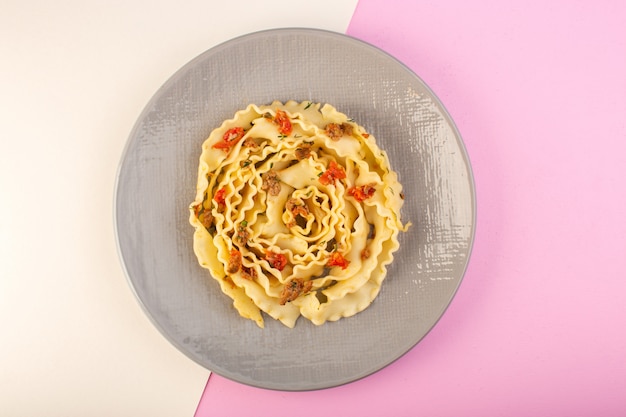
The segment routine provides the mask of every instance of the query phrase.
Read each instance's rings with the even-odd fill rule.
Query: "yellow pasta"
[[[190,222],[194,227],[194,251],[201,266],[208,269],[241,316],[255,321],[261,327],[265,326],[262,312],[292,328],[301,315],[316,325],[351,316],[367,308],[377,296],[394,253],[399,247],[397,236],[411,224],[402,224],[400,213],[403,202],[402,187],[385,154],[377,145],[373,136],[329,104],[290,101],[286,103],[275,102],[267,106],[250,105],[213,131],[203,144],[199,164],[196,198],[190,206]]]

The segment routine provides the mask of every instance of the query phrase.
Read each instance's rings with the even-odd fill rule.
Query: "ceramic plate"
[[[232,380],[262,388],[293,391],[321,389],[351,382],[380,370],[414,347],[439,320],[454,296],[468,263],[475,228],[475,197],[470,166],[459,133],[438,98],[415,74],[389,55],[368,44],[338,33],[307,29],[281,29],[254,33],[228,41],[203,53],[179,70],[157,91],[140,116],[130,136],[120,164],[115,195],[115,224],[120,257],[131,286],[147,315],[169,341],[190,358],[214,372]],[[265,104],[290,100],[330,103],[370,131],[389,157],[404,187],[405,201],[401,217],[414,225],[399,237],[401,245],[378,297],[369,308],[355,316],[318,327],[301,318],[292,330],[266,316],[266,329],[259,329],[253,321],[242,319],[207,271],[199,266],[192,249],[193,228],[188,223],[188,207],[194,198],[201,144],[216,126],[250,103]]]

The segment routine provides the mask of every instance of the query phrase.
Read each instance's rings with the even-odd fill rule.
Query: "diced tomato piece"
[[[286,112],[285,112],[277,108],[276,115],[274,121],[278,126],[279,133],[284,134],[282,135],[287,135],[291,134],[293,128],[290,120]]]
[[[340,179],[346,179],[346,174],[343,168],[337,164],[334,160],[331,160],[329,166],[323,174],[319,178],[319,182],[324,185],[328,185],[332,183],[334,184],[335,180]]]
[[[212,146],[216,149],[221,149],[227,152],[229,152],[232,147],[240,140],[242,139],[245,134],[244,128],[240,127],[235,127],[226,131],[223,136],[222,141],[217,143]]]
[[[346,269],[351,261],[346,260],[340,253],[335,251],[336,252],[332,252],[328,260],[326,265],[329,267],[338,266],[342,268],[342,269]]]
[[[283,270],[287,263],[287,258],[283,254],[274,252],[266,249],[265,254],[265,258],[271,267],[278,269],[279,271]]]
[[[218,204],[219,205],[224,205],[225,203],[225,199],[226,189],[227,188],[223,187],[216,192],[213,198]]]
[[[356,186],[351,188],[347,191],[349,195],[353,197],[359,202],[361,202],[373,196],[376,190],[373,185],[364,185],[362,186]]]

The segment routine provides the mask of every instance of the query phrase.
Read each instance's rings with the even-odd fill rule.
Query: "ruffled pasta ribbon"
[[[201,266],[209,269],[211,276],[219,282],[222,291],[230,297],[241,316],[254,320],[260,327],[264,326],[262,312],[292,328],[301,315],[317,325],[354,315],[369,306],[378,294],[387,270],[399,245],[397,235],[409,225],[403,226],[399,215],[403,200],[402,187],[385,154],[376,144],[375,138],[330,105],[289,102],[284,104],[275,102],[268,106],[250,105],[213,131],[203,144],[199,165],[196,199],[190,206],[190,222],[195,227],[194,251]]]

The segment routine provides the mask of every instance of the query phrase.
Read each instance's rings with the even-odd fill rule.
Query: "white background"
[[[209,373],[172,347],[149,322],[131,292],[118,259],[112,218],[113,198],[116,170],[127,138],[137,117],[152,95],[177,69],[202,52],[230,38],[259,30],[280,27],[312,27],[345,32],[358,0],[270,1],[57,1],[4,0],[0,5],[0,193],[0,414],[4,416],[193,416]]]

